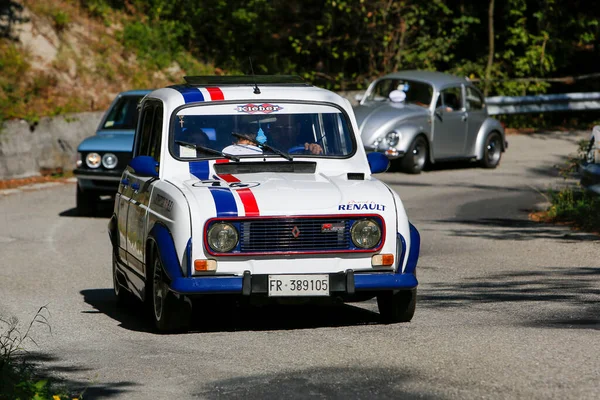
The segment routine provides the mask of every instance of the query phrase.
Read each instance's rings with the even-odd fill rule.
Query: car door
[[[440,93],[436,104],[433,143],[434,155],[436,159],[463,158],[467,133],[467,117],[463,102],[462,85],[444,88]]]
[[[465,100],[467,116],[467,136],[465,148],[465,153],[469,156],[474,156],[478,150],[475,147],[477,136],[482,125],[488,117],[483,95],[475,88],[470,86],[466,86],[465,91],[466,95]]]
[[[129,183],[132,192],[127,217],[127,233],[128,265],[143,275],[145,271],[145,245],[148,207],[153,183],[156,178],[139,175],[129,168]],[[143,155],[153,156],[159,163],[160,142],[162,130],[163,110],[162,104],[158,101],[148,100],[143,107],[141,117],[141,135],[135,145],[134,156]]]
[[[119,257],[123,263],[128,264],[127,259],[127,242],[126,238],[127,230],[128,211],[133,191],[129,183],[130,179],[129,173],[126,169],[122,175],[118,190],[115,196],[115,204],[117,219],[119,253]]]

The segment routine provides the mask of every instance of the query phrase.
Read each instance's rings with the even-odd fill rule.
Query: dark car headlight
[[[86,165],[90,168],[94,169],[98,168],[101,164],[102,158],[99,153],[94,152],[90,152],[92,153],[88,153],[85,159]]]
[[[380,226],[374,221],[370,219],[355,221],[351,228],[351,238],[354,245],[360,248],[366,249],[375,247],[380,241],[382,234]]]
[[[239,236],[235,227],[229,223],[219,222],[214,224],[208,229],[207,236],[207,241],[210,248],[215,252],[223,253],[228,252],[235,248],[238,242]]]
[[[117,166],[118,160],[117,156],[115,154],[111,153],[107,153],[102,156],[102,165],[107,169],[113,169]]]

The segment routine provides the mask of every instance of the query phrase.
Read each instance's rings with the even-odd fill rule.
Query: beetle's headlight
[[[92,152],[87,155],[85,160],[88,167],[94,169],[99,167],[101,163],[101,157],[98,153]]]
[[[118,160],[117,156],[115,154],[111,153],[107,153],[102,156],[102,165],[107,169],[113,169],[117,166]]]
[[[381,238],[381,229],[377,223],[369,219],[362,220],[356,221],[353,225],[351,229],[351,237],[353,242],[357,247],[366,249],[375,247],[379,242]]]
[[[401,139],[401,135],[399,132],[395,131],[390,131],[392,132],[387,133],[385,137],[385,141],[389,147],[394,147],[398,144],[400,139]]]
[[[214,224],[208,229],[207,236],[208,245],[213,251],[222,253],[231,251],[237,245],[239,236],[237,230],[230,223],[219,222]]]

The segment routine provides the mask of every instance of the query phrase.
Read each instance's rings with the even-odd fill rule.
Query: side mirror
[[[146,177],[158,177],[158,163],[153,157],[149,156],[141,155],[142,156],[137,156],[130,161],[129,167],[132,168],[135,174]]]
[[[389,159],[385,155],[381,153],[375,152],[367,154],[367,157],[370,168],[372,174],[386,172],[389,167],[390,163]]]

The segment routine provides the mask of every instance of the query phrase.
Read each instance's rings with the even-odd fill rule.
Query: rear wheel
[[[79,215],[88,216],[93,215],[96,209],[96,205],[100,197],[95,193],[91,191],[85,191],[81,189],[79,185],[77,185],[76,198],[76,203],[77,211]]]
[[[150,283],[150,294],[147,298],[151,306],[154,323],[158,331],[163,332],[171,332],[184,329],[189,326],[190,318],[190,309],[188,304],[175,296],[170,290],[166,280],[166,276],[158,251],[154,251],[148,276],[151,280]]]
[[[413,174],[419,174],[424,168],[426,164],[428,155],[428,144],[426,139],[422,136],[417,136],[411,144],[407,152],[402,159],[402,168],[405,172]]]
[[[416,307],[417,288],[411,290],[393,291],[387,291],[377,295],[377,302],[381,318],[384,323],[409,322],[414,315]]]
[[[500,134],[496,132],[491,132],[487,137],[484,144],[483,153],[483,157],[481,161],[481,166],[484,168],[495,168],[499,165],[501,157],[502,149],[502,139]]]

